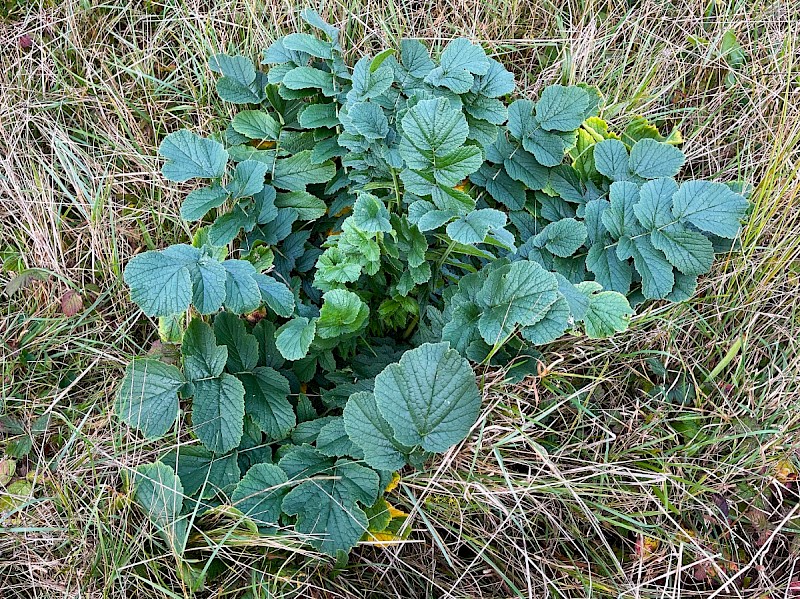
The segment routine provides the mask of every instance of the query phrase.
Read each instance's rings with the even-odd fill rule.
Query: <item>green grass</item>
[[[754,211],[737,250],[717,264],[690,302],[675,306],[652,304],[636,318],[630,331],[607,342],[567,339],[546,348],[547,370],[516,385],[504,384],[501,371],[483,372],[485,411],[473,435],[426,471],[407,475],[390,500],[413,515],[411,539],[387,548],[362,546],[344,566],[281,550],[276,543],[233,528],[224,518],[203,523],[205,537],[194,540],[199,564],[214,553],[230,566],[210,580],[198,596],[239,597],[250,586],[261,596],[349,597],[792,597],[789,585],[800,578],[800,495],[797,482],[800,417],[798,340],[800,289],[800,7],[791,2],[683,3],[548,2],[508,0],[397,3],[343,0],[324,3],[324,12],[342,24],[355,54],[413,35],[435,44],[462,34],[483,41],[514,72],[524,96],[554,82],[596,84],[608,97],[604,116],[619,128],[637,113],[684,132],[688,175],[752,181]],[[46,432],[34,435],[30,456],[17,461],[15,480],[30,480],[30,492],[0,514],[0,597],[189,597],[189,585],[128,496],[124,473],[156,456],[162,445],[142,441],[114,419],[110,401],[127,360],[152,348],[155,327],[129,302],[120,272],[134,252],[186,239],[177,209],[186,189],[161,180],[154,148],[163,135],[183,125],[210,133],[229,112],[214,96],[205,58],[212,51],[235,49],[255,57],[273,38],[299,27],[294,3],[257,0],[130,2],[20,2],[0,24],[4,46],[0,67],[0,284],[5,286],[27,269],[39,269],[21,290],[0,300],[1,411],[32,427],[38,417],[50,415]],[[728,31],[735,33],[744,52],[744,64],[733,72],[719,48]],[[680,403],[652,391],[682,380],[696,388],[696,397]],[[59,300],[70,289],[81,292],[85,307],[76,316],[64,316]],[[0,450],[20,440],[0,427]],[[665,365],[666,376],[647,366],[652,358]],[[16,43],[26,33],[34,40],[29,50]]]

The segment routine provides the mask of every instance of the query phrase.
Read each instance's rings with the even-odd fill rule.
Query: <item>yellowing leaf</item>
[[[385,493],[388,493],[392,491],[397,488],[401,479],[399,472],[394,472],[392,475],[392,479],[385,489]]]

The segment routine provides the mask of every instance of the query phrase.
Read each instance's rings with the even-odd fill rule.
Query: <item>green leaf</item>
[[[739,231],[748,207],[748,202],[744,197],[734,192],[726,184],[707,181],[700,181],[692,180],[683,183],[673,198],[673,207],[672,211],[675,218],[685,220],[703,231],[726,238],[735,238]]]
[[[481,150],[474,146],[466,146],[457,149],[450,153],[444,156],[437,156],[431,166],[432,171],[435,179],[439,184],[449,187],[457,185],[470,174],[478,170],[483,162],[483,158]]]
[[[594,145],[593,154],[596,170],[613,181],[625,181],[630,178],[629,163],[629,158],[627,149],[621,141],[614,139],[606,139]]]
[[[654,247],[663,252],[669,262],[685,275],[696,276],[709,272],[713,263],[714,255],[713,243],[707,237],[698,232],[688,230],[678,224],[673,224],[651,232],[651,241]]]
[[[209,56],[209,67],[212,72],[218,73],[236,80],[245,85],[249,85],[255,78],[256,74],[253,62],[247,57],[240,55],[232,56],[222,53]]]
[[[293,33],[283,37],[283,45],[288,49],[305,53],[318,58],[328,60],[332,59],[332,44],[305,33]]]
[[[508,113],[504,103],[498,99],[481,96],[476,96],[464,104],[464,109],[472,117],[497,125],[501,125],[507,121]]]
[[[214,332],[210,326],[198,318],[194,318],[187,328],[182,341],[181,350],[184,368],[187,380],[194,381],[206,378],[219,376],[225,367],[228,357],[228,350],[226,346],[217,346]]]
[[[201,137],[186,129],[182,129],[166,136],[159,146],[158,153],[167,160],[162,168],[162,173],[169,181],[182,182],[196,177],[203,178],[220,178],[224,173],[228,158],[228,154],[219,142]]]
[[[282,81],[283,85],[290,90],[320,89],[325,96],[333,96],[335,92],[333,76],[331,73],[309,66],[300,66],[292,69],[285,74]]]
[[[640,201],[633,206],[634,213],[644,229],[650,231],[669,225],[675,221],[672,213],[673,197],[678,189],[677,183],[672,178],[661,178],[645,182],[639,189]]]
[[[391,86],[394,80],[394,71],[386,61],[375,70],[371,72],[370,68],[372,61],[369,57],[365,56],[360,59],[354,67],[352,74],[352,87],[350,91],[347,95],[347,101],[350,103],[362,102],[372,98],[376,98],[388,90]]]
[[[265,111],[255,110],[245,110],[236,114],[232,120],[231,124],[234,130],[249,139],[278,141],[281,130],[281,124]]]
[[[290,317],[294,313],[295,307],[295,297],[291,290],[284,284],[276,280],[272,277],[258,273],[255,278],[261,294],[262,299],[270,309],[279,316],[286,318]]]
[[[322,217],[327,211],[327,207],[324,201],[305,191],[289,191],[291,192],[277,193],[275,200],[275,206],[279,208],[291,208],[297,211],[297,215],[298,220],[309,221],[314,221]]]
[[[481,336],[487,344],[492,345],[502,341],[511,334],[517,326],[532,326],[546,315],[548,309],[558,298],[558,284],[556,278],[537,263],[530,261],[518,261],[508,266],[497,268],[490,273],[476,297],[483,310],[478,325]]]
[[[232,199],[236,199],[253,196],[263,190],[265,177],[269,169],[268,165],[262,162],[253,160],[245,160],[237,164],[235,168],[234,174],[230,181],[225,185],[225,189]]]
[[[505,226],[507,219],[506,215],[502,212],[492,209],[482,209],[471,212],[448,224],[446,230],[451,239],[463,244],[472,245],[483,242],[490,230],[498,229]]]
[[[157,251],[147,251],[132,258],[126,266],[123,277],[130,288],[131,299],[149,316],[167,316],[187,311],[192,298],[192,285],[190,272],[184,262]]]
[[[354,205],[352,218],[355,226],[360,230],[366,233],[378,233],[380,232],[389,233],[393,230],[389,218],[389,213],[381,199],[369,193],[360,193]]]
[[[541,127],[548,131],[572,131],[578,128],[584,120],[589,103],[589,96],[582,88],[574,86],[567,87],[560,85],[552,85],[545,88],[535,106],[535,113]]]
[[[384,61],[395,53],[395,49],[389,48],[380,52],[374,57],[370,63],[369,69],[370,73],[373,73],[380,68]]]
[[[336,170],[332,162],[328,161],[315,165],[311,160],[311,150],[305,150],[287,158],[276,159],[273,175],[272,186],[290,191],[305,191],[306,186],[310,184],[325,183],[334,178]]]
[[[600,284],[593,282],[584,282],[575,286],[589,298],[588,308],[583,316],[583,320],[587,336],[594,339],[606,338],[623,331],[627,330],[633,312],[626,297],[620,293],[612,291],[600,291]]]
[[[346,432],[342,416],[334,418],[321,427],[316,440],[316,447],[318,452],[328,457],[337,457],[350,456],[359,458],[363,458],[363,453],[360,448],[351,441]]]
[[[523,147],[529,152],[531,152],[539,163],[545,166],[551,167],[561,164],[567,151],[575,145],[577,136],[575,132],[560,132],[558,131],[548,132],[538,125],[531,131],[530,135],[522,139]]]
[[[494,166],[484,163],[477,172],[470,176],[470,180],[477,185],[484,187],[491,197],[504,205],[511,210],[519,210],[523,208],[526,200],[525,188],[523,184],[512,179],[501,166]]]
[[[403,132],[407,140],[418,150],[422,152],[431,152],[440,156],[445,156],[463,145],[466,140],[469,130],[465,117],[459,110],[455,110],[445,98],[437,98],[430,100],[423,100],[419,102],[404,115],[401,121]]]
[[[173,425],[178,415],[178,390],[186,383],[182,373],[175,367],[153,359],[135,359],[127,366],[125,376],[117,392],[115,411],[121,420],[131,426],[140,430],[147,439],[161,438]]]
[[[288,398],[290,391],[289,383],[286,378],[270,367],[258,367],[253,369],[251,373],[242,373],[238,375],[244,387],[245,411],[268,437],[271,442],[283,440],[287,437],[296,424],[295,412]]]
[[[584,243],[587,237],[587,230],[584,223],[575,219],[569,218],[565,218],[549,224],[535,237],[535,244],[539,247],[544,247],[554,255],[566,258],[573,255]]]
[[[288,360],[299,360],[307,355],[310,345],[314,338],[316,331],[316,321],[303,317],[296,317],[280,327],[276,332],[276,346],[281,355]]]
[[[685,156],[679,149],[669,144],[646,138],[635,143],[631,149],[629,164],[631,170],[642,178],[651,179],[676,176],[685,162]]]
[[[512,179],[522,182],[528,188],[534,190],[541,190],[547,185],[549,176],[549,169],[539,163],[533,155],[521,148],[517,148],[509,157],[505,159],[503,163],[508,174]]]
[[[401,45],[401,62],[407,71],[409,76],[418,79],[424,79],[427,74],[436,66],[431,59],[427,48],[420,41],[413,39],[402,39],[400,43]]]
[[[257,310],[261,304],[261,293],[256,279],[257,273],[250,262],[235,259],[221,262],[227,274],[226,283],[226,295],[225,306],[238,315]]]
[[[467,361],[446,343],[425,344],[404,353],[399,363],[387,366],[375,379],[375,401],[382,416],[390,425],[398,442],[410,447],[419,446],[430,452],[443,452],[464,439],[479,416],[481,402],[474,374]]]
[[[523,338],[535,345],[544,345],[550,343],[560,337],[565,331],[569,324],[569,319],[571,314],[570,305],[564,297],[559,297],[547,310],[543,318],[531,326],[525,326],[520,331]]]
[[[467,38],[457,38],[449,43],[443,52],[440,58],[440,66],[447,72],[452,72],[458,70],[464,70],[472,74],[479,75],[485,75],[489,69],[489,60],[486,56],[485,51],[479,45],[471,43]]]
[[[300,13],[301,18],[312,27],[313,27],[323,32],[333,44],[338,44],[339,29],[327,23],[316,10],[309,8],[305,8]]]
[[[146,464],[136,468],[134,476],[134,501],[141,506],[150,521],[159,528],[160,533],[177,554],[181,552],[186,539],[187,525],[186,520],[177,520],[182,508],[185,495],[183,487],[180,480],[169,466],[158,462],[151,464]]]
[[[630,247],[636,270],[642,278],[642,291],[645,297],[651,299],[660,299],[666,297],[672,290],[675,281],[672,266],[666,259],[663,253],[652,245],[649,236],[635,238]]]
[[[385,139],[389,132],[389,128],[388,119],[379,105],[371,102],[362,102],[352,105],[349,109],[348,115],[358,132],[368,140],[376,140]]]
[[[184,200],[181,206],[181,218],[188,221],[194,221],[201,220],[209,211],[222,205],[228,197],[228,191],[217,183],[209,187],[204,187],[190,192]]]
[[[606,246],[602,241],[591,246],[586,257],[586,268],[595,275],[595,279],[605,289],[625,294],[630,290],[632,279],[632,268],[627,260],[619,260],[614,246]]]
[[[343,289],[335,289],[324,293],[323,301],[316,327],[316,331],[320,338],[325,339],[332,338],[357,331],[361,328],[368,318],[369,310],[367,306],[356,293]]]
[[[311,479],[299,485],[287,494],[282,503],[284,513],[297,516],[296,529],[298,533],[309,535],[307,543],[323,553],[334,556],[340,551],[347,552],[356,544],[368,527],[368,519],[361,506],[371,506],[377,497],[379,480],[377,473],[368,468],[344,459],[339,459],[334,466],[329,468],[323,477]]]
[[[227,77],[223,77],[216,82],[216,90],[221,100],[235,104],[256,104],[261,102],[264,98],[264,90],[258,89],[262,80],[260,77],[249,85],[244,85],[235,79]]]
[[[393,430],[378,408],[374,394],[366,392],[356,392],[348,399],[343,412],[344,426],[349,439],[361,449],[364,455],[364,461],[370,466],[379,470],[396,470],[402,468],[406,463],[406,456],[411,450],[395,441]]]
[[[195,389],[192,407],[192,422],[194,432],[206,448],[213,452],[224,453],[237,447],[242,436],[244,415],[244,389],[242,383],[232,375],[223,372],[219,377],[202,379],[194,382]]]
[[[489,69],[486,74],[476,76],[471,92],[487,97],[496,98],[513,93],[515,86],[514,77],[502,64],[497,61],[489,58]]]
[[[303,127],[308,129],[327,128],[337,127],[340,123],[337,113],[337,105],[334,103],[327,103],[323,104],[316,104],[306,105],[301,111],[298,116],[299,124]]]
[[[237,316],[229,312],[220,312],[214,319],[213,331],[217,343],[227,348],[227,358],[226,367],[229,372],[234,373],[250,371],[258,365],[259,353],[259,348],[257,339],[246,331],[244,321]]]
[[[603,213],[601,219],[603,224],[614,239],[619,239],[625,237],[632,237],[643,232],[634,212],[634,206],[639,200],[639,188],[632,182],[623,181],[612,183],[610,189],[610,205]]]
[[[242,512],[245,516],[253,520],[260,527],[276,528],[279,524],[282,510],[281,506],[284,499],[289,490],[288,479],[282,468],[272,464],[255,464],[248,471],[236,487],[231,496],[232,505]]]
[[[195,446],[183,446],[172,450],[159,460],[169,466],[179,476],[186,495],[192,496],[203,488],[202,498],[211,498],[226,487],[239,482],[241,476],[235,452],[224,456],[216,456],[203,447]]]

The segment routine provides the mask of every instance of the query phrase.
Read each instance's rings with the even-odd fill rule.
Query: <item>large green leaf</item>
[[[659,299],[666,297],[672,290],[675,280],[672,266],[661,251],[652,246],[649,235],[635,238],[630,247],[636,270],[642,278],[642,292],[646,298]]]
[[[598,283],[592,282],[584,282],[575,286],[588,297],[588,307],[582,319],[584,323],[587,336],[595,339],[609,337],[616,333],[625,331],[628,326],[633,312],[625,296],[620,293],[612,291],[601,291],[602,287]]]
[[[353,223],[359,229],[367,233],[377,233],[381,232],[388,233],[392,231],[392,227],[389,218],[389,213],[381,199],[369,193],[360,193],[353,208]]]
[[[576,86],[567,87],[560,85],[550,85],[543,90],[539,100],[535,106],[535,114],[542,128],[548,131],[561,131],[565,132],[577,129],[583,121],[589,104],[589,96],[585,90]]]
[[[131,361],[127,367],[125,376],[117,392],[115,407],[118,417],[129,425],[142,431],[145,437],[152,439],[161,437],[173,426],[178,414],[178,391],[185,383],[184,377],[178,368],[153,359],[143,358]]]
[[[134,483],[134,501],[141,506],[150,521],[159,529],[159,533],[167,542],[176,554],[180,554],[186,541],[187,523],[185,519],[178,519],[182,508],[185,495],[183,487],[180,480],[169,466],[159,462],[151,464],[146,464],[136,468],[133,479]]]
[[[358,331],[365,323],[369,314],[369,309],[356,293],[343,289],[335,289],[324,293],[323,301],[316,327],[316,331],[320,338],[326,339],[333,338]]]
[[[202,219],[209,211],[222,205],[228,197],[228,191],[223,187],[217,184],[213,184],[212,186],[200,188],[189,193],[181,205],[181,218],[188,221],[196,221]]]
[[[231,125],[236,132],[250,139],[261,140],[268,140],[277,141],[281,131],[281,124],[265,111],[253,110],[245,110],[236,114],[232,120]]]
[[[257,366],[259,357],[259,347],[256,337],[248,333],[243,320],[228,311],[217,314],[214,320],[213,330],[216,342],[223,346],[227,347],[227,360],[226,367],[228,372],[234,373],[250,371]]]
[[[341,552],[348,552],[358,541],[367,529],[368,519],[362,508],[373,504],[378,495],[379,479],[375,471],[345,459],[340,459],[335,462],[309,447],[297,447],[281,459],[279,465],[291,479],[300,480],[318,474],[322,475],[301,483],[286,495],[282,504],[283,512],[297,516],[296,531],[308,536],[308,543],[323,553],[334,556]]]
[[[224,346],[217,346],[214,332],[210,326],[198,318],[194,318],[184,334],[181,349],[185,373],[188,380],[192,381],[219,376],[225,367],[228,356],[228,348]]]
[[[231,503],[246,516],[256,522],[259,527],[276,528],[280,520],[282,502],[289,489],[287,476],[281,468],[272,464],[255,464],[247,472],[231,495]]]
[[[696,276],[709,272],[713,263],[714,255],[713,243],[704,235],[696,231],[691,231],[676,223],[651,232],[652,245],[663,252],[669,262],[685,275]]]
[[[646,138],[635,143],[631,149],[629,163],[631,170],[642,178],[651,179],[665,177],[673,177],[679,172],[685,161],[685,156],[680,150],[672,145],[652,139]]]
[[[497,269],[490,273],[476,297],[483,310],[478,325],[482,337],[487,344],[493,345],[504,340],[519,326],[532,326],[546,315],[548,309],[558,298],[558,284],[556,278],[537,263],[523,260]]]
[[[601,219],[603,224],[614,239],[619,239],[625,237],[631,237],[641,234],[643,230],[635,215],[634,206],[639,200],[639,189],[634,183],[625,181],[611,183],[610,192],[610,205],[603,213]]]
[[[402,126],[406,139],[418,150],[422,152],[430,152],[442,156],[446,155],[463,145],[466,140],[469,130],[466,120],[461,111],[454,109],[446,99],[442,98],[427,100],[421,100],[402,117]]]
[[[645,182],[639,189],[640,200],[633,207],[634,213],[645,230],[650,231],[670,225],[675,219],[672,213],[673,197],[678,189],[677,183],[672,178],[660,178]]]
[[[242,384],[235,376],[223,372],[219,377],[201,379],[194,382],[194,397],[192,407],[192,418],[193,430],[206,448],[213,452],[224,453],[237,447],[242,436],[244,415],[244,389]]]
[[[182,446],[177,449],[173,449],[159,460],[171,467],[179,477],[183,486],[186,495],[191,496],[202,489],[201,498],[211,498],[226,487],[239,482],[241,476],[235,452],[221,456],[216,456],[203,447],[195,446]]]
[[[335,417],[320,428],[316,441],[316,447],[319,452],[328,457],[338,457],[351,456],[359,459],[363,458],[363,453],[359,446],[353,443],[347,434],[344,425],[343,416]]]
[[[258,273],[250,262],[235,259],[221,262],[226,272],[226,295],[225,306],[237,314],[243,314],[257,309],[261,304],[261,293],[256,278]]]
[[[673,214],[676,218],[685,220],[703,231],[727,238],[734,238],[738,233],[748,207],[748,202],[744,197],[734,192],[726,184],[707,181],[693,181],[685,181],[673,197]]]
[[[587,230],[585,224],[581,221],[571,218],[565,218],[549,224],[535,237],[535,244],[539,247],[544,247],[554,255],[562,257],[568,257],[573,255],[583,244],[586,240],[587,236]]]
[[[296,423],[295,411],[288,399],[290,389],[288,380],[272,368],[266,367],[258,367],[253,369],[251,373],[241,373],[237,376],[243,384],[245,395],[245,410],[263,432],[267,434],[271,441],[278,441],[287,437]]]
[[[351,441],[361,448],[366,463],[375,469],[390,471],[399,469],[405,465],[410,448],[404,446],[395,440],[393,430],[378,408],[374,394],[366,392],[357,392],[350,396],[345,406],[343,414],[345,430]]]
[[[190,271],[185,262],[156,251],[147,251],[132,258],[125,269],[123,277],[130,288],[131,299],[149,316],[168,316],[186,311],[192,299],[192,284]]]
[[[522,209],[526,200],[525,187],[522,183],[513,179],[507,174],[502,166],[494,166],[487,163],[484,163],[477,172],[470,175],[470,180],[477,185],[484,187],[491,197],[504,205],[511,210],[518,210]]]
[[[288,360],[298,360],[305,357],[314,338],[316,331],[316,320],[310,320],[304,317],[296,317],[280,327],[276,332],[276,346],[281,355]]]
[[[377,140],[386,138],[389,132],[389,126],[387,118],[383,111],[379,105],[371,102],[359,102],[350,107],[348,115],[356,128],[360,134],[369,140]]]
[[[518,148],[510,154],[510,156],[504,160],[504,164],[506,171],[511,178],[521,182],[530,189],[535,190],[543,189],[547,185],[549,176],[549,169],[539,163],[533,155],[522,148]]]
[[[166,136],[160,145],[158,152],[167,160],[161,169],[164,177],[171,181],[180,182],[196,177],[203,178],[220,178],[224,173],[228,158],[228,154],[219,142],[201,137],[186,129],[182,129]]]
[[[305,191],[306,186],[310,184],[325,183],[331,180],[336,172],[334,165],[329,161],[318,164],[312,163],[310,150],[305,150],[286,158],[276,159],[273,174],[272,185],[278,188],[293,191]]]
[[[375,400],[382,416],[390,425],[398,442],[408,447],[420,446],[427,451],[441,452],[464,439],[477,419],[480,409],[480,397],[473,372],[468,362],[446,343],[424,344],[403,354],[399,363],[387,366],[375,379]]]
[[[594,145],[593,154],[596,170],[613,181],[625,181],[630,178],[629,159],[627,148],[621,141],[614,139],[606,139]]]
[[[507,219],[506,215],[502,212],[492,209],[476,210],[448,224],[446,229],[448,236],[455,241],[462,244],[473,245],[484,242],[489,231],[501,228],[505,226]]]
[[[389,63],[385,60],[374,72],[371,68],[372,60],[368,55],[360,59],[353,68],[352,77],[352,87],[347,96],[347,100],[351,103],[362,102],[372,98],[378,97],[391,87],[394,80],[394,72]]]
[[[232,199],[237,199],[252,196],[262,191],[264,187],[264,179],[269,169],[268,165],[262,162],[254,160],[245,160],[238,163],[235,168],[234,174],[230,181],[225,185],[225,189]]]

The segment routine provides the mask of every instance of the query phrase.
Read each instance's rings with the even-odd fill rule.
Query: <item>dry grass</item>
[[[439,42],[461,34],[482,40],[503,57],[527,95],[554,81],[595,83],[607,96],[606,118],[619,127],[636,113],[684,131],[689,175],[753,181],[753,216],[736,251],[703,280],[697,298],[682,306],[651,306],[626,334],[601,344],[574,339],[547,348],[550,372],[516,386],[501,385],[497,373],[485,373],[485,413],[470,440],[426,472],[409,475],[392,498],[414,513],[412,541],[387,549],[362,546],[344,568],[296,556],[277,558],[253,539],[208,542],[231,566],[199,594],[238,597],[248,587],[261,596],[355,597],[793,597],[800,574],[800,495],[798,485],[800,406],[798,355],[800,76],[800,4],[795,1],[709,2],[535,2],[526,0],[389,2],[342,0],[325,3],[325,11],[345,27],[354,52],[389,44],[403,35]],[[30,459],[19,460],[17,476],[30,478],[33,489],[19,510],[0,516],[0,597],[183,597],[192,594],[175,572],[175,559],[148,541],[148,527],[123,494],[121,472],[153,457],[156,448],[121,430],[110,414],[110,397],[127,359],[148,349],[154,329],[129,303],[119,273],[139,247],[164,246],[187,234],[177,215],[183,191],[159,178],[154,151],[157,140],[183,122],[200,131],[213,131],[227,111],[213,96],[204,57],[229,47],[254,56],[276,36],[299,27],[293,3],[257,0],[63,1],[20,3],[0,27],[0,248],[5,264],[4,285],[18,266],[45,275],[0,304],[3,411],[31,423],[49,413],[48,432],[35,436]],[[697,387],[697,398],[682,406],[648,390],[682,376]],[[737,34],[746,62],[731,75],[719,48],[727,31]],[[59,301],[69,288],[83,294],[84,311],[65,317]],[[665,362],[670,375],[655,375],[645,364],[652,357]],[[31,49],[19,45],[21,35],[32,36]]]

